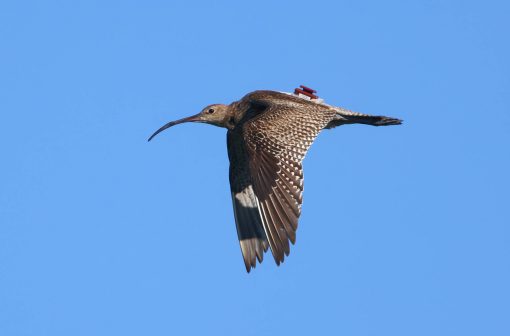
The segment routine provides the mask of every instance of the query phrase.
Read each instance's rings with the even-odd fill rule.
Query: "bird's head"
[[[234,126],[233,114],[231,110],[229,105],[219,104],[214,104],[206,106],[200,113],[195,115],[178,120],[169,122],[157,130],[148,140],[149,141],[153,138],[158,134],[166,129],[175,125],[187,122],[198,122],[205,123],[221,127],[232,129]]]

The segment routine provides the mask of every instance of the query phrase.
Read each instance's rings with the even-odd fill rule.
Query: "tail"
[[[330,129],[341,125],[348,124],[365,124],[375,126],[379,126],[400,125],[403,121],[400,119],[390,117],[382,116],[375,116],[354,112],[346,109],[340,108],[334,108],[338,112],[333,119],[329,122],[325,128]]]

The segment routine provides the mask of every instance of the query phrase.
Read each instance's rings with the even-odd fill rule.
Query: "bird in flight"
[[[389,117],[368,115],[329,105],[316,95],[316,91],[301,85],[292,93],[262,90],[249,93],[239,100],[228,105],[220,104],[207,105],[199,114],[167,123],[157,130],[148,140],[170,127],[187,122],[200,122],[226,128],[228,153],[230,163],[229,176],[233,207],[238,236],[245,266],[248,272],[263,260],[264,253],[270,248],[276,264],[279,265],[290,252],[290,243],[295,244],[299,216],[301,212],[303,185],[303,177],[302,162],[310,146],[321,130],[334,128],[346,124],[365,124],[375,126],[400,125],[402,120]]]

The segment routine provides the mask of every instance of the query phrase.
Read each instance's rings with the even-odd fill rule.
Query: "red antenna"
[[[316,95],[315,94],[317,91],[303,85],[300,85],[300,88],[296,88],[293,93],[297,95],[302,94],[311,98],[312,99],[316,99],[320,98]]]

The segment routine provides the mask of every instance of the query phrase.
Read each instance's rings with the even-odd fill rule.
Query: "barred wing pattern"
[[[247,153],[249,170],[263,228],[276,263],[279,265],[290,252],[289,242],[295,243],[298,220],[301,210],[303,186],[303,180],[302,161],[307,151],[318,134],[335,115],[334,111],[317,104],[311,109],[309,104],[316,104],[298,98],[291,99],[286,95],[273,92],[269,93],[258,91],[242,99],[248,99],[251,104],[264,107],[263,111],[258,115],[247,121],[241,126]]]

